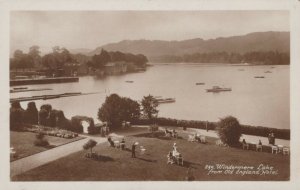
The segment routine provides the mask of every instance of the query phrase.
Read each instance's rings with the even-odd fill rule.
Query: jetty
[[[41,84],[61,83],[78,82],[79,82],[79,77],[57,77],[53,78],[42,78],[24,79],[14,79],[10,80],[10,86],[26,85]]]
[[[42,88],[32,89],[28,89],[27,87],[25,88],[16,88],[18,89],[15,88],[11,90],[10,89],[10,93],[15,93],[24,92],[35,91],[39,91],[54,90],[50,88]]]
[[[101,92],[84,93],[78,92],[73,92],[71,93],[65,93],[59,94],[45,95],[33,96],[27,97],[11,98],[10,101],[10,103],[17,102],[27,101],[40,100],[54,99],[59,98],[74,96],[88,95],[93,94],[97,94]]]

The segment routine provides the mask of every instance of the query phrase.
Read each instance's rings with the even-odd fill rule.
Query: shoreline
[[[150,61],[149,66],[154,66],[171,65],[189,65],[206,66],[238,66],[268,66],[272,67],[279,66],[290,66],[290,64],[284,65],[285,64],[280,65],[276,65],[260,64],[252,64],[234,63],[205,63],[189,62],[183,62],[171,63],[165,62],[167,63],[161,62],[151,62]]]
[[[18,79],[10,80],[10,87],[13,86],[29,85],[42,84],[51,84],[56,83],[54,84],[61,83],[78,82],[79,82],[79,77],[54,77],[56,78],[51,78],[33,79]]]

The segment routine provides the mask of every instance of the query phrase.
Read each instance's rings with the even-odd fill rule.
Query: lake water
[[[137,100],[141,100],[143,96],[150,94],[156,96],[161,96],[167,98],[177,98],[175,103],[160,104],[159,109],[159,116],[181,119],[186,119],[216,121],[225,116],[230,115],[237,117],[240,123],[258,126],[290,129],[290,114],[289,99],[290,95],[289,78],[289,66],[275,66],[275,69],[270,66],[232,66],[225,65],[211,66],[187,64],[180,64],[172,65],[168,65],[157,65],[147,68],[147,72],[126,74],[119,76],[110,76],[103,79],[97,79],[91,76],[81,77],[78,83],[47,84],[43,85],[26,85],[31,88],[52,88],[53,90],[47,91],[16,93],[11,94],[11,97],[22,97],[47,94],[55,94],[69,92],[101,92],[98,94],[36,101],[38,108],[43,104],[50,103],[54,109],[62,109],[68,119],[75,115],[84,115],[93,117],[97,123],[97,111],[109,93],[116,93]],[[210,88],[216,85],[222,87],[228,87],[232,88],[232,92],[207,93],[205,89]],[[23,108],[27,108],[27,102],[21,102]],[[262,79],[254,78],[254,76],[266,76]],[[197,82],[204,82],[206,85],[196,85]],[[126,83],[127,80],[135,81],[132,83]],[[273,73],[263,73],[268,70]]]

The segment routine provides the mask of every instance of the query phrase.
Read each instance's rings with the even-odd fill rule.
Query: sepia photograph
[[[1,67],[1,90],[3,94],[0,99],[2,131],[1,147],[4,151],[0,163],[4,168],[2,177],[8,189],[39,189],[69,185],[77,190],[86,187],[107,189],[116,186],[126,189],[165,187],[178,190],[181,183],[187,189],[220,187],[227,182],[225,190],[232,184],[253,189],[269,189],[282,187],[295,189],[300,167],[295,162],[299,156],[297,135],[299,135],[297,113],[300,101],[296,97],[300,88],[297,82],[298,61],[296,44],[298,37],[295,23],[296,9],[292,9],[292,3],[282,6],[260,7],[239,9],[230,4],[221,9],[212,7],[194,9],[179,7],[155,8],[155,1],[144,3],[146,7],[103,5],[93,1],[88,8],[81,5],[68,7],[48,2],[30,6],[19,3],[10,7],[8,2],[1,11],[7,20],[6,29],[7,35],[0,48],[6,50],[1,60],[6,60]]]
[[[11,181],[175,181],[190,180],[225,181],[240,180],[244,181],[289,180],[290,172],[290,110],[289,103],[290,35],[288,11],[12,11],[10,26],[10,129]]]

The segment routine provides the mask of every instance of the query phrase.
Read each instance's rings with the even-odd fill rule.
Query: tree
[[[151,95],[147,95],[149,96],[144,96],[141,103],[142,107],[143,114],[150,120],[152,121],[154,117],[155,118],[156,118],[158,113],[159,112],[157,108],[158,106],[158,101]]]
[[[140,116],[140,106],[138,102],[133,100],[129,98],[123,97],[121,102],[122,104],[121,106],[123,111],[122,116],[124,121],[129,121],[131,122],[139,118]]]
[[[119,96],[116,94],[111,94],[110,96],[106,97],[105,101],[99,109],[98,112],[98,119],[104,122],[106,122],[110,123],[112,128],[117,128],[121,127],[122,122],[125,121],[132,121],[135,119],[139,118],[140,113],[139,112],[139,103],[128,98],[123,98]]]
[[[19,50],[16,50],[14,53],[14,57],[11,61],[11,65],[12,63],[13,65],[12,67],[16,69],[23,69],[23,70],[27,68],[32,68],[34,67],[34,63],[30,56],[28,54],[24,54],[23,51]]]
[[[33,64],[34,67],[38,67],[41,63],[41,58],[40,53],[41,53],[39,49],[40,49],[40,47],[35,45],[33,47],[32,45],[29,49],[29,53],[27,54],[31,57]]]
[[[217,126],[217,131],[218,135],[223,143],[228,144],[226,145],[232,146],[237,145],[242,134],[241,133],[241,127],[238,120],[234,117],[230,116],[224,118],[221,118]]]
[[[111,57],[109,53],[103,49],[102,49],[100,54],[96,55],[95,54],[92,58],[92,66],[97,69],[102,68],[103,68],[105,64],[111,61],[112,61]]]
[[[92,150],[97,144],[98,143],[94,140],[92,139],[91,138],[88,142],[83,145],[83,149],[86,150],[90,149],[92,155]]]

